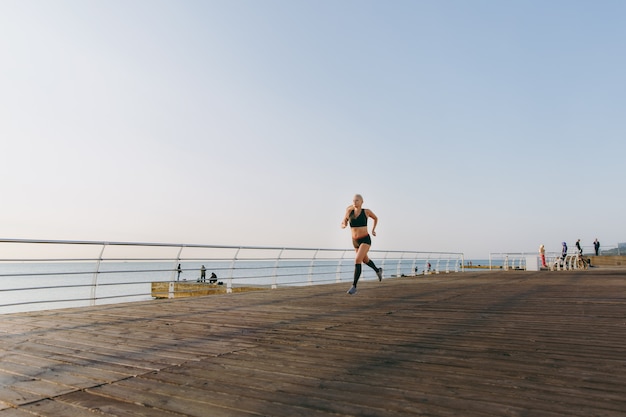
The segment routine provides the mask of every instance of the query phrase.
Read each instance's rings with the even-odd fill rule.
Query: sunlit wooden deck
[[[349,283],[285,289],[0,316],[0,416],[389,416],[626,416],[626,270],[596,270],[573,272],[471,272],[415,278],[398,278],[363,282],[356,297],[345,294]]]

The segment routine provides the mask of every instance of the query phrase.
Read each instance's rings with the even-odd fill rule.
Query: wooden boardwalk
[[[588,271],[532,272],[471,272],[362,282],[356,296],[345,295],[349,283],[183,299],[154,301],[0,316],[0,417],[53,416],[406,416],[626,416],[626,270],[595,269]]]

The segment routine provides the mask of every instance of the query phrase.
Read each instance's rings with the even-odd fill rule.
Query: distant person
[[[210,277],[209,279],[209,283],[216,283],[218,279],[216,274],[213,272],[212,272]]]
[[[580,239],[578,239],[575,244],[579,254],[582,255],[583,253],[582,247],[581,247],[580,243]]]
[[[181,265],[182,264],[178,264],[177,269],[177,281],[179,280],[181,272],[182,272]]]
[[[600,243],[597,238],[594,241],[594,245],[595,255],[598,256],[599,256]]]
[[[378,277],[381,282],[383,277],[383,272],[382,268],[378,268],[372,260],[368,256],[368,252],[371,246],[371,238],[368,231],[367,221],[368,217],[373,219],[372,235],[376,236],[375,230],[377,226],[378,220],[377,216],[370,210],[362,207],[363,199],[360,194],[356,194],[353,199],[353,204],[347,207],[344,217],[341,224],[341,228],[345,229],[349,222],[351,229],[352,241],[356,252],[353,284],[347,293],[351,295],[356,294],[357,290],[357,284],[362,271],[362,263],[364,263],[373,269]]]
[[[206,282],[206,269],[204,265],[202,265],[201,268],[201,273],[200,282]]]
[[[547,267],[545,255],[545,247],[542,243],[539,247],[539,251],[542,264],[542,267]]]
[[[566,242],[562,242],[562,247],[561,262],[562,267],[566,258],[568,249]]]

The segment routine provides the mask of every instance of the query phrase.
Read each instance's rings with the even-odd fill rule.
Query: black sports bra
[[[362,227],[367,226],[367,216],[365,212],[365,209],[361,209],[361,212],[358,217],[354,217],[354,209],[350,214],[350,226],[353,227]]]

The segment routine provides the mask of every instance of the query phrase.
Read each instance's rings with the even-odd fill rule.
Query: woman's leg
[[[363,263],[369,261],[367,254],[370,248],[370,245],[366,243],[363,243],[359,245],[359,246],[356,250],[356,254],[355,263],[359,263],[357,264]]]
[[[355,265],[353,284],[352,288],[347,292],[350,294],[355,294],[358,281],[360,277],[362,270],[362,263],[365,263],[369,266],[376,271],[379,281],[382,281],[383,272],[382,268],[377,268],[373,261],[369,259],[368,255],[367,255],[371,245],[362,242],[356,250]]]
[[[367,252],[369,249],[369,244],[362,244],[356,249],[355,266],[354,276],[353,283],[353,287],[356,287],[362,271],[362,264],[367,256]]]
[[[354,276],[353,281],[353,287],[356,287],[362,271],[362,265],[360,264],[355,264]]]
[[[366,255],[366,256],[363,261],[363,262],[375,271],[378,272],[379,269],[371,259]]]
[[[364,256],[363,262],[375,271],[379,279],[379,281],[382,281],[382,268],[378,268],[372,260],[368,257],[366,252],[365,258]]]
[[[372,260],[368,256],[368,252],[371,246],[367,244],[362,244],[356,249],[355,270],[353,285],[355,288],[360,277],[362,270],[361,263],[364,263],[373,269],[376,273],[380,281],[382,281],[382,268],[378,268]]]

